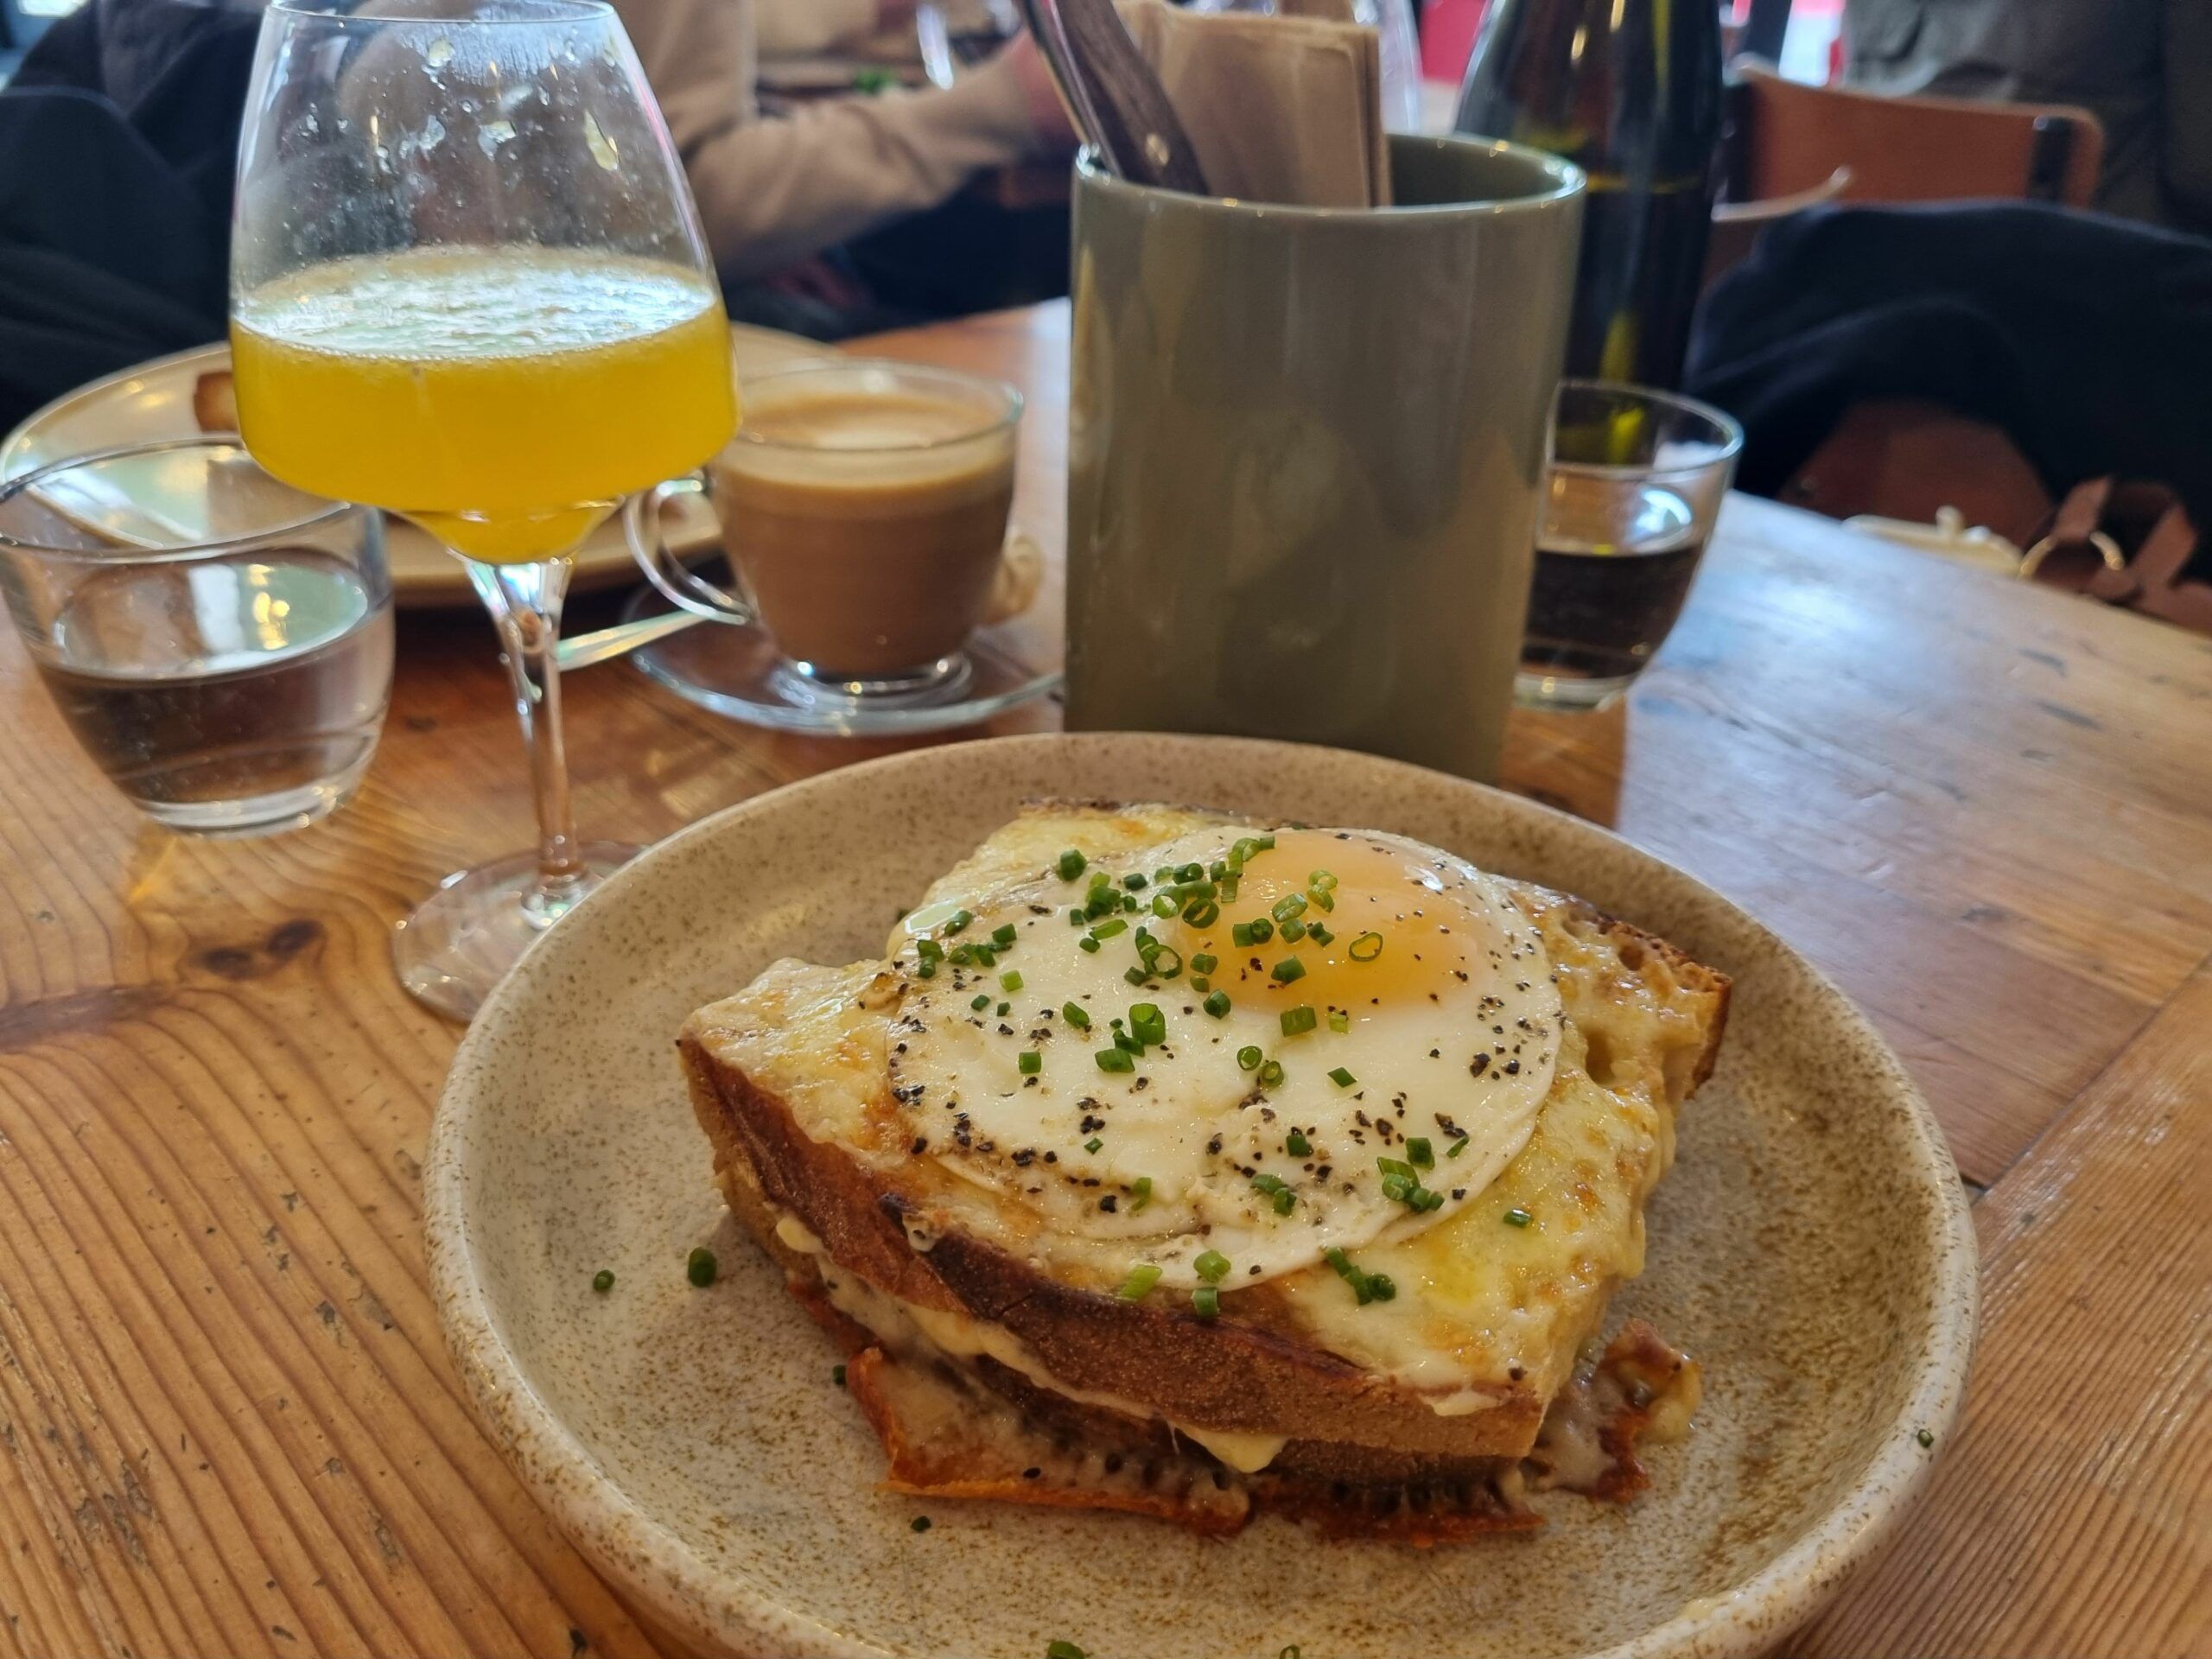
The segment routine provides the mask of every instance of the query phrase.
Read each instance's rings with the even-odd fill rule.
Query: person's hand
[[[1071,150],[1078,142],[1052,74],[1033,38],[1025,31],[1014,35],[1000,53],[1021,87],[1031,124],[1040,143],[1054,150]]]

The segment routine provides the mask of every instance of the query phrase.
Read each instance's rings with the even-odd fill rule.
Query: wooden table
[[[483,621],[408,617],[395,707],[362,798],[313,832],[251,843],[182,842],[139,823],[72,744],[10,636],[0,652],[0,1652],[35,1655],[647,1655],[656,1644],[562,1541],[471,1425],[424,1292],[418,1175],[434,1101],[458,1033],[402,995],[387,964],[389,927],[441,873],[523,844],[529,811],[521,755]],[[1935,1103],[1979,1206],[1986,1322],[1965,1427],[1899,1541],[1790,1651],[1805,1655],[2206,1655],[2212,1639],[2212,642],[1859,538],[1786,508],[1732,501],[1682,626],[1624,710],[1518,721],[1510,747],[1513,785],[1613,827],[1745,903],[1871,1009]],[[713,720],[615,665],[573,678],[568,721],[586,829],[646,841],[751,794],[887,747],[768,735]],[[876,341],[870,348],[1007,374],[1032,395],[1019,518],[1058,546],[1066,315],[1056,306]],[[1049,727],[1049,704],[1004,728]]]

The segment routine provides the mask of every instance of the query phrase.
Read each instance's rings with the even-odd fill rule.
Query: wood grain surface
[[[314,830],[258,842],[188,842],[140,823],[73,746],[12,636],[0,645],[0,1655],[645,1655],[664,1650],[564,1544],[475,1430],[460,1398],[423,1287],[418,1174],[433,1103],[459,1032],[410,1002],[389,970],[389,927],[440,874],[523,844],[530,810],[521,756],[483,620],[405,616],[393,712],[362,797]],[[1960,1440],[1893,1549],[1789,1650],[1811,1655],[2179,1655],[2212,1652],[2212,641],[1886,547],[1777,506],[1732,501],[1679,632],[1626,707],[1599,716],[1517,718],[1508,745],[1510,785],[1619,830],[1750,907],[1871,1009],[1931,1097],[1981,1203],[1987,1328]],[[768,734],[721,722],[611,664],[572,677],[568,713],[581,819],[589,833],[645,841],[768,787],[894,747]],[[1032,397],[1016,517],[1050,550],[1061,546],[1066,313],[1056,306],[874,341],[868,349],[1002,373]],[[989,729],[1048,728],[1046,703]]]

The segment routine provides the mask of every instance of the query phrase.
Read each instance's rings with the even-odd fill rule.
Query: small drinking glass
[[[985,615],[1005,552],[1023,397],[1006,383],[939,368],[865,359],[797,367],[749,382],[746,424],[704,469],[707,480],[677,479],[632,499],[626,521],[633,556],[670,602],[707,619],[764,633],[772,645],[752,690],[761,700],[794,709],[834,709],[861,721],[875,711],[942,705],[967,695],[976,674],[964,645]],[[725,590],[690,569],[666,546],[664,508],[672,499],[705,490],[720,519],[734,585]]]
[[[59,462],[0,486],[0,591],[51,697],[80,744],[129,800],[171,830],[207,836],[252,836],[300,827],[324,817],[352,796],[369,763],[386,710],[392,676],[394,627],[380,518],[372,511],[309,495],[268,476],[234,438],[149,444]]]
[[[1516,696],[1523,708],[1584,711],[1605,707],[1627,690],[1667,638],[1682,608],[1733,475],[1744,435],[1736,422],[1718,410],[1676,395],[1625,385],[1570,379],[1561,382],[1554,412],[1551,467],[1539,508],[1535,568]]]

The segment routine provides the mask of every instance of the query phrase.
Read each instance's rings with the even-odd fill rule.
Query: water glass
[[[1604,707],[1623,694],[1649,662],[1679,618],[1734,473],[1744,435],[1735,421],[1715,409],[1673,394],[1625,385],[1571,379],[1561,381],[1555,407],[1550,465],[1540,506],[1535,569],[1515,697],[1521,707],[1585,711]]]
[[[301,827],[325,816],[352,796],[367,766],[387,708],[394,660],[391,600],[378,514],[296,491],[264,474],[237,440],[219,437],[146,445],[61,461],[0,486],[0,591],[48,693],[79,742],[132,804],[169,830],[207,836],[255,836]]]

